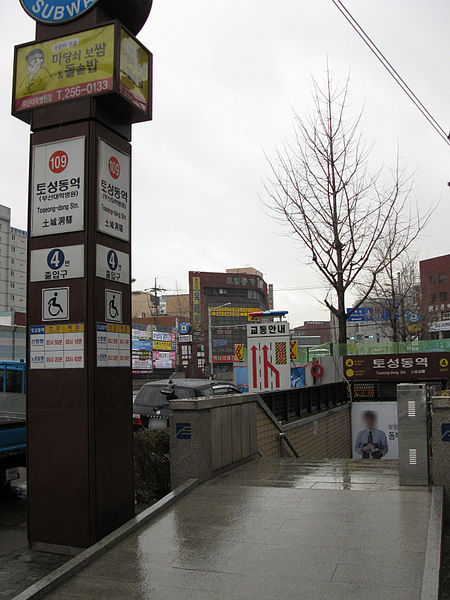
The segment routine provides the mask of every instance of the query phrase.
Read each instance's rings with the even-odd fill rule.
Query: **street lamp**
[[[213,377],[213,366],[212,343],[212,327],[211,312],[214,310],[231,305],[231,302],[229,302],[218,306],[208,307],[208,336],[209,356],[210,370],[210,374],[211,380]]]

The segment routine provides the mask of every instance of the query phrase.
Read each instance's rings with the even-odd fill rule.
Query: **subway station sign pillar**
[[[44,3],[21,1],[24,8],[36,21],[36,41],[15,48],[12,113],[31,125],[28,220],[27,375],[28,477],[28,534],[32,548],[72,553],[89,546],[134,516],[131,354],[131,124],[151,119],[152,56],[135,37],[149,15],[151,0],[104,0],[81,2],[80,14],[73,14],[74,2],[47,2],[45,15],[40,9]]]

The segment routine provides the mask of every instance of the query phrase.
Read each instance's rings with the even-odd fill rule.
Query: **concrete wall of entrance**
[[[302,458],[351,458],[350,412],[348,403],[286,424],[281,424],[274,416],[258,394],[235,395],[170,401],[173,414],[170,423],[171,478],[172,489],[190,478],[194,478],[205,481],[217,475],[223,470],[257,456],[298,456]]]
[[[257,407],[258,452],[263,456],[294,456],[294,452],[288,444],[280,442],[280,432],[287,438],[295,449],[299,457],[315,459],[326,458],[351,458],[351,425],[349,405],[347,404],[283,425],[278,423],[261,401]]]

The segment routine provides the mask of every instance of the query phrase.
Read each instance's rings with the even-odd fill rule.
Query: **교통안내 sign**
[[[98,0],[20,0],[23,8],[31,17],[37,21],[48,24],[60,24],[70,21],[79,17],[93,6]]]

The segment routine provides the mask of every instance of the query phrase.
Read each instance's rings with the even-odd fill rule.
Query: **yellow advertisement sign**
[[[15,69],[14,107],[16,111],[26,110],[58,102],[113,91],[114,57],[114,25],[109,25],[58,38],[28,45],[18,48]]]
[[[143,48],[130,36],[122,29],[121,34],[120,63],[120,93],[144,112],[148,112],[149,108],[149,53]]]
[[[260,309],[252,307],[238,307],[228,306],[226,307],[222,307],[212,310],[211,313],[212,316],[231,317],[247,317],[250,313],[258,311]]]
[[[153,349],[156,350],[171,350],[172,348],[172,342],[170,341],[163,341],[157,340],[159,341],[154,340],[153,343]]]
[[[193,328],[195,332],[201,332],[201,300],[200,281],[200,277],[193,277]]]

